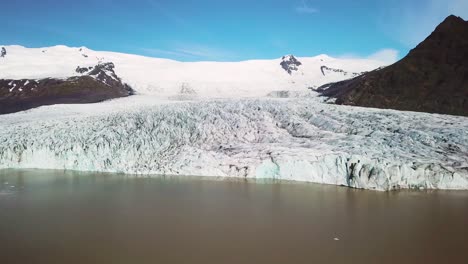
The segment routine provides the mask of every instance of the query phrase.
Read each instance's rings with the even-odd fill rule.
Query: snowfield
[[[329,82],[343,80],[355,74],[382,66],[382,62],[354,59],[337,59],[322,55],[310,58],[297,58],[302,64],[289,74],[279,65],[285,59],[226,63],[210,62],[186,63],[131,55],[60,46],[48,48],[30,49],[19,46],[6,46],[8,54],[0,60],[0,79],[64,78],[76,75],[76,67],[88,67],[104,62],[114,62],[116,74],[135,89],[138,95],[95,104],[46,106],[14,114],[0,115],[0,168],[34,168],[113,172],[146,175],[154,174],[278,179],[342,185],[358,188],[385,190],[406,188],[443,189],[468,189],[468,118],[453,116],[363,108],[328,104],[309,89]]]
[[[40,108],[20,113],[0,116],[0,168],[38,168],[117,172],[136,174],[153,174],[282,179],[341,185],[365,189],[388,190],[404,188],[451,189],[468,189],[468,118],[462,117],[339,106],[322,103],[316,98],[207,100],[188,102],[162,102],[149,100],[148,96],[134,96],[92,105],[58,105]]]
[[[110,52],[94,51],[85,47],[75,48],[63,46],[58,46],[42,48],[27,48],[20,46],[5,46],[8,53],[5,57],[0,59],[0,79],[19,79],[64,78],[80,75],[74,70],[78,67],[92,67],[99,63],[111,62],[115,64],[115,73],[138,93],[153,95],[164,98],[174,99],[252,97],[261,97],[273,91],[291,90],[298,91],[304,91],[309,87],[313,88],[328,83],[351,78],[353,73],[373,70],[386,64],[384,62],[365,59],[340,59],[322,55],[311,57],[297,58],[303,64],[289,75],[280,65],[282,58],[271,60],[256,60],[236,62],[181,62],[165,59],[152,58],[134,55]],[[345,71],[344,72],[322,71],[322,66]]]

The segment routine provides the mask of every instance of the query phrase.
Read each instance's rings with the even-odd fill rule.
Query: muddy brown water
[[[38,170],[0,170],[0,263],[260,263],[468,263],[468,191],[414,191],[380,192],[348,189],[344,187],[288,182],[226,180],[188,177],[169,177],[137,178],[126,175]]]

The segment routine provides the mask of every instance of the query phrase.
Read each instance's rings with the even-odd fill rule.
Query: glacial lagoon
[[[49,170],[0,170],[0,262],[6,263],[389,263],[465,263],[468,258],[468,191],[428,191],[412,190],[384,192],[351,189],[345,187],[281,181],[263,181],[176,176],[137,177],[130,175]]]

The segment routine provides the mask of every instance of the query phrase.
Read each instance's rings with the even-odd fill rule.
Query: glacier
[[[90,105],[53,105],[18,113],[0,116],[0,169],[11,168],[30,168],[112,172],[142,175],[175,175],[277,179],[329,184],[384,191],[388,190],[412,188],[425,189],[468,189],[468,118],[455,116],[353,107],[328,104],[317,97],[202,99],[195,101],[164,101],[148,96],[139,95]]]
[[[177,175],[289,180],[340,185],[363,189],[388,190],[412,188],[433,189],[468,189],[468,118],[444,115],[363,108],[329,104],[334,99],[320,98],[314,89],[324,84],[339,81],[388,64],[378,60],[334,58],[326,55],[297,58],[291,55],[271,60],[255,60],[236,62],[182,62],[127,54],[61,46],[38,48],[27,48],[20,46],[4,46],[9,53],[0,60],[0,79],[22,79],[65,78],[80,75],[75,69],[110,62],[115,64],[115,73],[132,87],[137,95],[94,104],[78,105],[51,105],[12,114],[0,115],[0,169],[21,168],[58,169],[123,173],[139,175]]]

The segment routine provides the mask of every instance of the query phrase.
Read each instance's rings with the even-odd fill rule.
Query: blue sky
[[[137,0],[95,0],[16,0],[1,2],[0,7],[2,11],[0,43],[7,45],[16,44],[28,47],[41,47],[61,44],[71,46],[85,46],[92,49],[122,52],[187,61],[209,60],[224,61],[236,61],[248,59],[269,59],[292,53],[298,56],[311,56],[325,53],[333,56],[348,57],[375,57],[391,61],[401,57],[422,40],[449,14],[454,14],[468,20],[468,0],[395,0],[391,1],[367,0],[342,1],[334,0]]]

